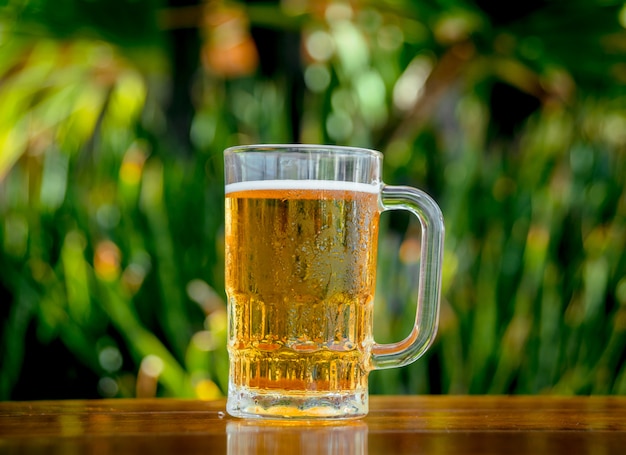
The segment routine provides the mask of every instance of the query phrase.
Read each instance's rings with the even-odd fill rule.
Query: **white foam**
[[[380,190],[379,184],[369,184],[353,182],[321,180],[264,180],[262,181],[253,181],[241,182],[225,185],[225,194],[236,192],[245,191],[270,190],[315,190],[342,191],[361,192],[377,194]]]

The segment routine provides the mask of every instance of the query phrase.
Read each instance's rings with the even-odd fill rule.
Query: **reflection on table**
[[[227,440],[227,455],[237,455],[261,453],[289,453],[307,455],[348,454],[363,455],[368,454],[368,425],[362,421],[330,423],[312,423],[248,421],[229,421],[226,426]]]

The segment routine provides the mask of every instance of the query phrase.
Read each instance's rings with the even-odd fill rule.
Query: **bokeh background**
[[[226,324],[223,282],[223,148],[236,144],[302,142],[365,146],[383,151],[385,181],[422,187],[441,204],[447,226],[441,318],[438,338],[428,354],[410,367],[371,373],[371,393],[625,394],[626,384],[626,6],[617,0],[530,0],[523,2],[488,2],[480,0],[276,0],[272,1],[168,0],[0,0],[0,400],[166,396],[212,398],[224,395],[227,383]],[[420,229],[407,217],[385,214],[382,225],[375,330],[378,342],[400,340],[413,324]]]

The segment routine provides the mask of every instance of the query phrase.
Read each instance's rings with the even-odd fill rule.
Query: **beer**
[[[226,281],[229,317],[230,393],[257,397],[265,395],[288,397],[333,396],[363,394],[363,402],[367,395],[367,377],[372,343],[372,308],[374,295],[379,213],[377,186],[347,182],[277,180],[231,184],[226,187]]]

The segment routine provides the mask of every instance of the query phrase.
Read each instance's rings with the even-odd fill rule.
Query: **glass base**
[[[230,384],[227,406],[227,412],[234,417],[264,419],[307,419],[355,419],[363,417],[368,413],[368,391],[344,392],[306,392],[253,390],[243,387],[236,387]]]

